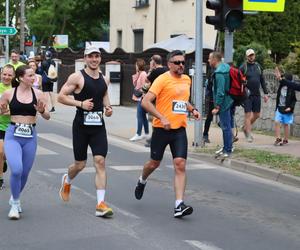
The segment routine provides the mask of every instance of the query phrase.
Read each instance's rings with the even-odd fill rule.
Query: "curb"
[[[211,154],[198,153],[191,151],[189,151],[189,155],[198,159],[200,158],[200,159],[213,163],[217,164],[224,167],[236,170],[242,172],[250,174],[270,180],[285,184],[299,188],[300,188],[300,177],[292,176],[293,175],[283,173],[277,170],[276,170],[258,165],[253,163],[248,162],[244,162],[240,160],[232,159],[229,161],[223,164],[220,163],[220,161],[214,159]]]

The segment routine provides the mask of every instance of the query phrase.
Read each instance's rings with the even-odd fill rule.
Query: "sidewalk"
[[[106,128],[108,134],[120,137],[128,141],[136,132],[136,107],[113,106],[113,115],[110,117],[105,117]],[[273,144],[275,139],[274,136],[263,135],[257,133],[253,133],[254,141],[250,143],[246,141],[243,132],[238,132],[239,141],[235,145],[236,148],[244,148],[248,149],[250,148],[268,151],[276,153],[285,154],[300,158],[300,140],[289,140],[288,144],[284,146],[274,146]],[[275,170],[264,168],[251,163],[237,161],[232,159],[229,164],[225,164],[227,167],[234,168],[240,171],[248,172],[257,175],[270,179],[286,183],[300,187],[300,178],[287,175]],[[51,115],[51,119],[65,123],[72,124],[76,108],[58,104],[57,103],[56,112]],[[194,152],[196,151],[192,144],[194,140],[194,120],[190,119],[188,122],[187,132],[189,145],[189,153],[196,157],[207,160],[216,162],[211,155]],[[215,148],[222,145],[222,134],[220,128],[212,124],[209,132],[209,136],[211,143],[206,144],[205,147],[211,148]],[[134,142],[144,145],[145,141]],[[150,130],[151,133],[151,124],[149,124]]]

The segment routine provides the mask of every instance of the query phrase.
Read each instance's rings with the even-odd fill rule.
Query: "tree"
[[[275,60],[278,61],[288,55],[291,50],[291,43],[295,42],[300,40],[300,25],[299,27],[300,19],[300,0],[286,0],[285,11],[281,13],[267,12],[261,12],[257,15],[249,15],[245,17],[243,29],[235,33],[235,41],[234,43],[236,48],[242,45],[250,44],[252,42],[256,42],[262,44],[267,48],[271,50],[272,55]]]

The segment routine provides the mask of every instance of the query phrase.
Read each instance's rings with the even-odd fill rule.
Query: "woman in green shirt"
[[[0,116],[0,190],[4,188],[3,173],[4,172],[6,171],[7,167],[5,159],[3,145],[5,134],[5,132],[10,122],[10,117],[9,113],[1,115]],[[13,66],[8,64],[4,66],[1,72],[0,91],[0,98],[4,91],[5,91],[13,87],[11,85],[12,80],[15,75],[15,71]]]

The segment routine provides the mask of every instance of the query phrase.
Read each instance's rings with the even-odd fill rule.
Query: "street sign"
[[[4,26],[0,26],[0,35],[15,35],[17,32],[16,28],[7,26],[8,27]]]
[[[243,10],[246,11],[258,11],[277,12],[283,12],[284,10],[285,4],[285,0],[243,0]]]

